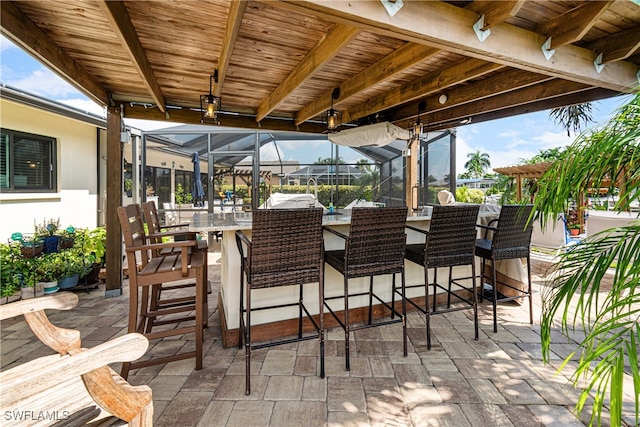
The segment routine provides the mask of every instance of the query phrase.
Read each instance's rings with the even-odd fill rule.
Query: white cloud
[[[277,149],[274,143],[270,143],[265,145],[260,148],[260,157],[261,161],[276,161],[284,157],[284,151],[280,147],[279,143]],[[278,155],[279,152],[280,158]]]
[[[0,36],[0,51],[4,51],[10,49],[18,49],[18,47],[5,37],[4,36]]]
[[[78,92],[75,88],[46,68],[42,67],[33,71],[26,75],[5,80],[6,84],[49,99],[53,99],[68,98],[69,96],[78,97]]]
[[[497,137],[502,138],[512,138],[520,136],[522,133],[521,131],[510,129],[511,130],[506,130],[498,134]]]

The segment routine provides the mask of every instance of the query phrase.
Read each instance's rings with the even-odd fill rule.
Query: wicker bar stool
[[[475,339],[478,339],[478,316],[474,249],[476,237],[476,225],[479,209],[478,205],[449,206],[435,205],[433,209],[428,232],[408,225],[407,228],[426,235],[424,244],[413,244],[407,245],[405,259],[418,264],[424,266],[424,284],[406,286],[407,289],[425,287],[424,307],[412,299],[406,298],[408,302],[420,311],[425,314],[426,320],[427,346],[431,348],[430,316],[434,314],[473,308],[475,332]],[[472,276],[453,278],[453,267],[470,265]],[[448,267],[448,278],[446,287],[438,283],[438,268]],[[437,302],[437,293],[438,289],[446,291],[447,297],[446,308],[439,308]],[[433,282],[429,282],[429,269],[433,269]],[[471,286],[462,283],[461,280],[471,280]],[[432,302],[430,303],[430,287],[433,287]],[[453,296],[454,303],[460,303],[452,307],[451,302]],[[452,285],[456,285],[457,289],[452,290]]]
[[[476,255],[482,259],[481,283],[486,279],[492,286],[492,296],[486,297],[492,302],[493,314],[494,332],[497,332],[497,303],[528,297],[529,303],[530,323],[533,324],[533,309],[531,280],[530,247],[533,223],[528,221],[534,205],[503,205],[498,218],[491,221],[487,226],[477,225],[485,230],[484,237],[476,241]],[[496,262],[505,260],[527,258],[527,286],[524,290],[507,283],[499,281],[496,272]],[[512,291],[515,295],[499,297],[497,288],[498,284]],[[485,268],[486,261],[491,261],[491,275],[487,275]],[[481,302],[485,293],[481,292]],[[492,226],[493,222],[497,222],[497,226]],[[493,232],[493,236],[489,236],[488,232]]]
[[[240,340],[239,347],[245,346],[246,386],[245,394],[250,395],[250,360],[251,350],[318,338],[320,347],[320,377],[324,378],[324,334],[323,311],[323,288],[324,284],[322,264],[324,244],[322,230],[322,216],[323,212],[321,208],[308,208],[304,209],[260,209],[253,212],[252,236],[250,240],[241,230],[236,231],[236,241],[241,258],[240,315]],[[264,310],[280,310],[284,308],[298,306],[298,333],[296,337],[254,344],[251,339],[251,315],[253,311]],[[296,302],[268,305],[262,304],[254,307],[252,301],[252,291],[292,285],[298,285],[298,298]],[[304,285],[317,282],[319,303],[316,319],[304,304]],[[303,311],[315,330],[315,334],[304,334]]]
[[[344,250],[325,251],[325,265],[327,264],[343,275],[344,285],[344,292],[340,295],[325,297],[325,306],[345,332],[345,348],[346,370],[350,370],[349,349],[349,337],[351,331],[395,323],[402,323],[404,356],[407,356],[407,340],[405,316],[406,309],[404,299],[402,299],[402,313],[398,313],[394,306],[378,296],[373,289],[373,276],[392,275],[391,295],[395,287],[396,274],[401,273],[401,292],[404,297],[405,277],[404,258],[406,239],[405,228],[407,213],[407,207],[392,207],[388,208],[352,208],[349,236],[325,227],[325,230],[345,240]],[[366,324],[355,325],[350,321],[349,302],[350,297],[369,296],[368,317]],[[373,322],[372,305],[374,298],[392,314],[390,320]],[[349,278],[369,277],[369,290],[365,292],[349,292]],[[344,301],[344,311],[342,320],[326,301],[338,299]]]

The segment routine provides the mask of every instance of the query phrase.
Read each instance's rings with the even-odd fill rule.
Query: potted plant
[[[575,236],[579,235],[580,233],[581,226],[577,223],[574,223],[569,225],[569,229],[570,235]]]
[[[72,225],[63,230],[60,236],[60,249],[67,249],[72,248],[75,240],[76,231]]]
[[[86,260],[82,252],[76,248],[72,248],[60,253],[60,277],[58,280],[58,286],[62,289],[67,289],[76,286],[79,280],[80,275],[85,273],[87,269],[86,264]]]
[[[86,229],[77,231],[77,239],[76,246],[84,255],[87,274],[83,277],[87,285],[94,283],[98,280],[99,272],[105,261],[106,249],[106,227],[98,227],[91,230]]]
[[[59,249],[60,236],[59,231],[59,224],[60,220],[59,219],[52,219],[43,221],[41,224],[34,224],[35,232],[35,236],[44,240],[44,253],[50,253],[57,252]]]
[[[19,246],[15,244],[0,244],[0,304],[9,303],[20,299],[21,295],[21,278],[23,259],[20,253]]]
[[[44,247],[44,242],[42,239],[35,236],[26,236],[21,233],[17,232],[12,234],[10,241],[12,242],[16,242],[18,245],[21,257],[26,258],[33,258],[40,255],[43,251]]]
[[[47,294],[56,292],[58,289],[58,279],[63,275],[63,265],[62,254],[60,252],[56,253],[46,254],[36,259],[34,263],[35,267],[34,271],[36,283],[43,283],[44,293]]]

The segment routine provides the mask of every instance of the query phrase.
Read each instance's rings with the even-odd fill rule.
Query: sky
[[[492,121],[466,125],[458,128],[457,141],[456,169],[458,173],[463,173],[468,154],[478,151],[489,154],[492,168],[516,165],[523,159],[531,158],[541,150],[569,145],[575,138],[574,134],[568,138],[566,131],[550,119],[548,110]],[[0,83],[95,114],[106,116],[104,109],[86,97],[43,65],[2,36],[0,36]],[[312,163],[318,159],[331,157],[331,145],[326,141],[320,141],[316,143],[280,141],[277,148],[282,160],[296,160],[302,163]],[[593,103],[593,122],[588,127],[603,125],[625,101],[627,97],[617,97]],[[125,124],[143,130],[151,130],[177,125],[159,122],[125,119]],[[339,152],[341,157],[348,163],[354,163],[363,156],[352,150],[342,147]],[[261,159],[266,160],[279,160],[275,145],[269,145],[261,150]]]

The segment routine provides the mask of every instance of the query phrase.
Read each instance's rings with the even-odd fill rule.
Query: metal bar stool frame
[[[345,240],[345,250],[325,251],[325,266],[328,264],[343,275],[344,294],[325,297],[325,306],[345,332],[345,358],[346,370],[350,371],[350,350],[349,337],[351,331],[402,322],[403,336],[403,355],[407,356],[406,308],[403,297],[401,313],[397,311],[394,304],[383,300],[373,290],[373,276],[392,274],[392,295],[395,288],[396,273],[401,275],[401,292],[404,297],[405,277],[404,255],[406,242],[405,228],[407,213],[407,207],[388,207],[384,208],[352,208],[350,230],[348,236],[326,227],[325,230]],[[369,297],[368,320],[364,325],[352,325],[349,320],[349,299],[365,295]],[[369,288],[367,292],[349,293],[349,278],[369,277]],[[390,312],[391,316],[390,320],[373,322],[372,313],[373,298]],[[341,298],[344,302],[343,320],[327,302]]]
[[[425,306],[423,307],[408,297],[406,301],[424,314],[426,319],[427,348],[431,350],[431,339],[430,318],[431,314],[443,313],[472,308],[474,317],[475,339],[479,338],[477,293],[475,263],[476,224],[479,210],[479,205],[447,206],[435,205],[431,217],[430,226],[428,231],[409,226],[406,227],[411,230],[425,235],[425,243],[407,245],[405,256],[407,260],[424,267],[424,284],[406,285],[407,289],[424,287],[425,293]],[[453,267],[471,265],[472,276],[453,278]],[[438,309],[437,299],[438,289],[444,290],[447,294],[447,309]],[[447,288],[438,282],[438,268],[448,268]],[[452,285],[456,285],[459,289],[470,294],[471,298],[467,298],[459,292],[452,292]],[[461,307],[451,307],[451,300],[452,296],[458,301],[464,303]],[[428,270],[433,268],[433,281],[429,281]],[[460,282],[463,280],[471,280],[471,287]],[[430,306],[430,287],[433,287],[432,301]]]
[[[241,230],[236,231],[236,241],[241,260],[239,348],[245,347],[245,358],[246,396],[251,393],[250,374],[250,363],[252,350],[318,338],[320,349],[320,378],[325,377],[324,357],[324,326],[323,303],[324,285],[323,258],[324,244],[322,230],[322,208],[305,208],[303,209],[261,209],[253,212],[252,236],[250,240]],[[295,338],[283,339],[255,344],[251,342],[251,315],[252,311],[274,310],[298,306],[298,333]],[[299,286],[298,301],[289,303],[252,307],[251,291],[284,286]],[[304,303],[304,286],[318,282],[319,300],[319,311],[316,321]],[[303,312],[317,333],[305,336],[303,328]]]
[[[477,226],[485,230],[484,237],[476,241],[476,256],[482,258],[481,284],[487,278],[492,286],[492,296],[486,298],[492,302],[493,316],[493,331],[497,333],[497,304],[522,298],[528,297],[529,303],[530,324],[533,324],[533,311],[530,248],[533,222],[529,220],[534,205],[503,205],[498,218],[493,220],[486,226],[480,224]],[[527,286],[526,290],[519,289],[507,283],[499,282],[496,270],[496,261],[527,258]],[[515,296],[506,296],[499,298],[497,288],[497,283],[517,292]],[[491,276],[487,276],[485,271],[486,261],[491,261]],[[481,302],[484,297],[484,292],[480,292]],[[493,236],[489,239],[488,232],[493,232]],[[497,222],[497,226],[491,225]]]

